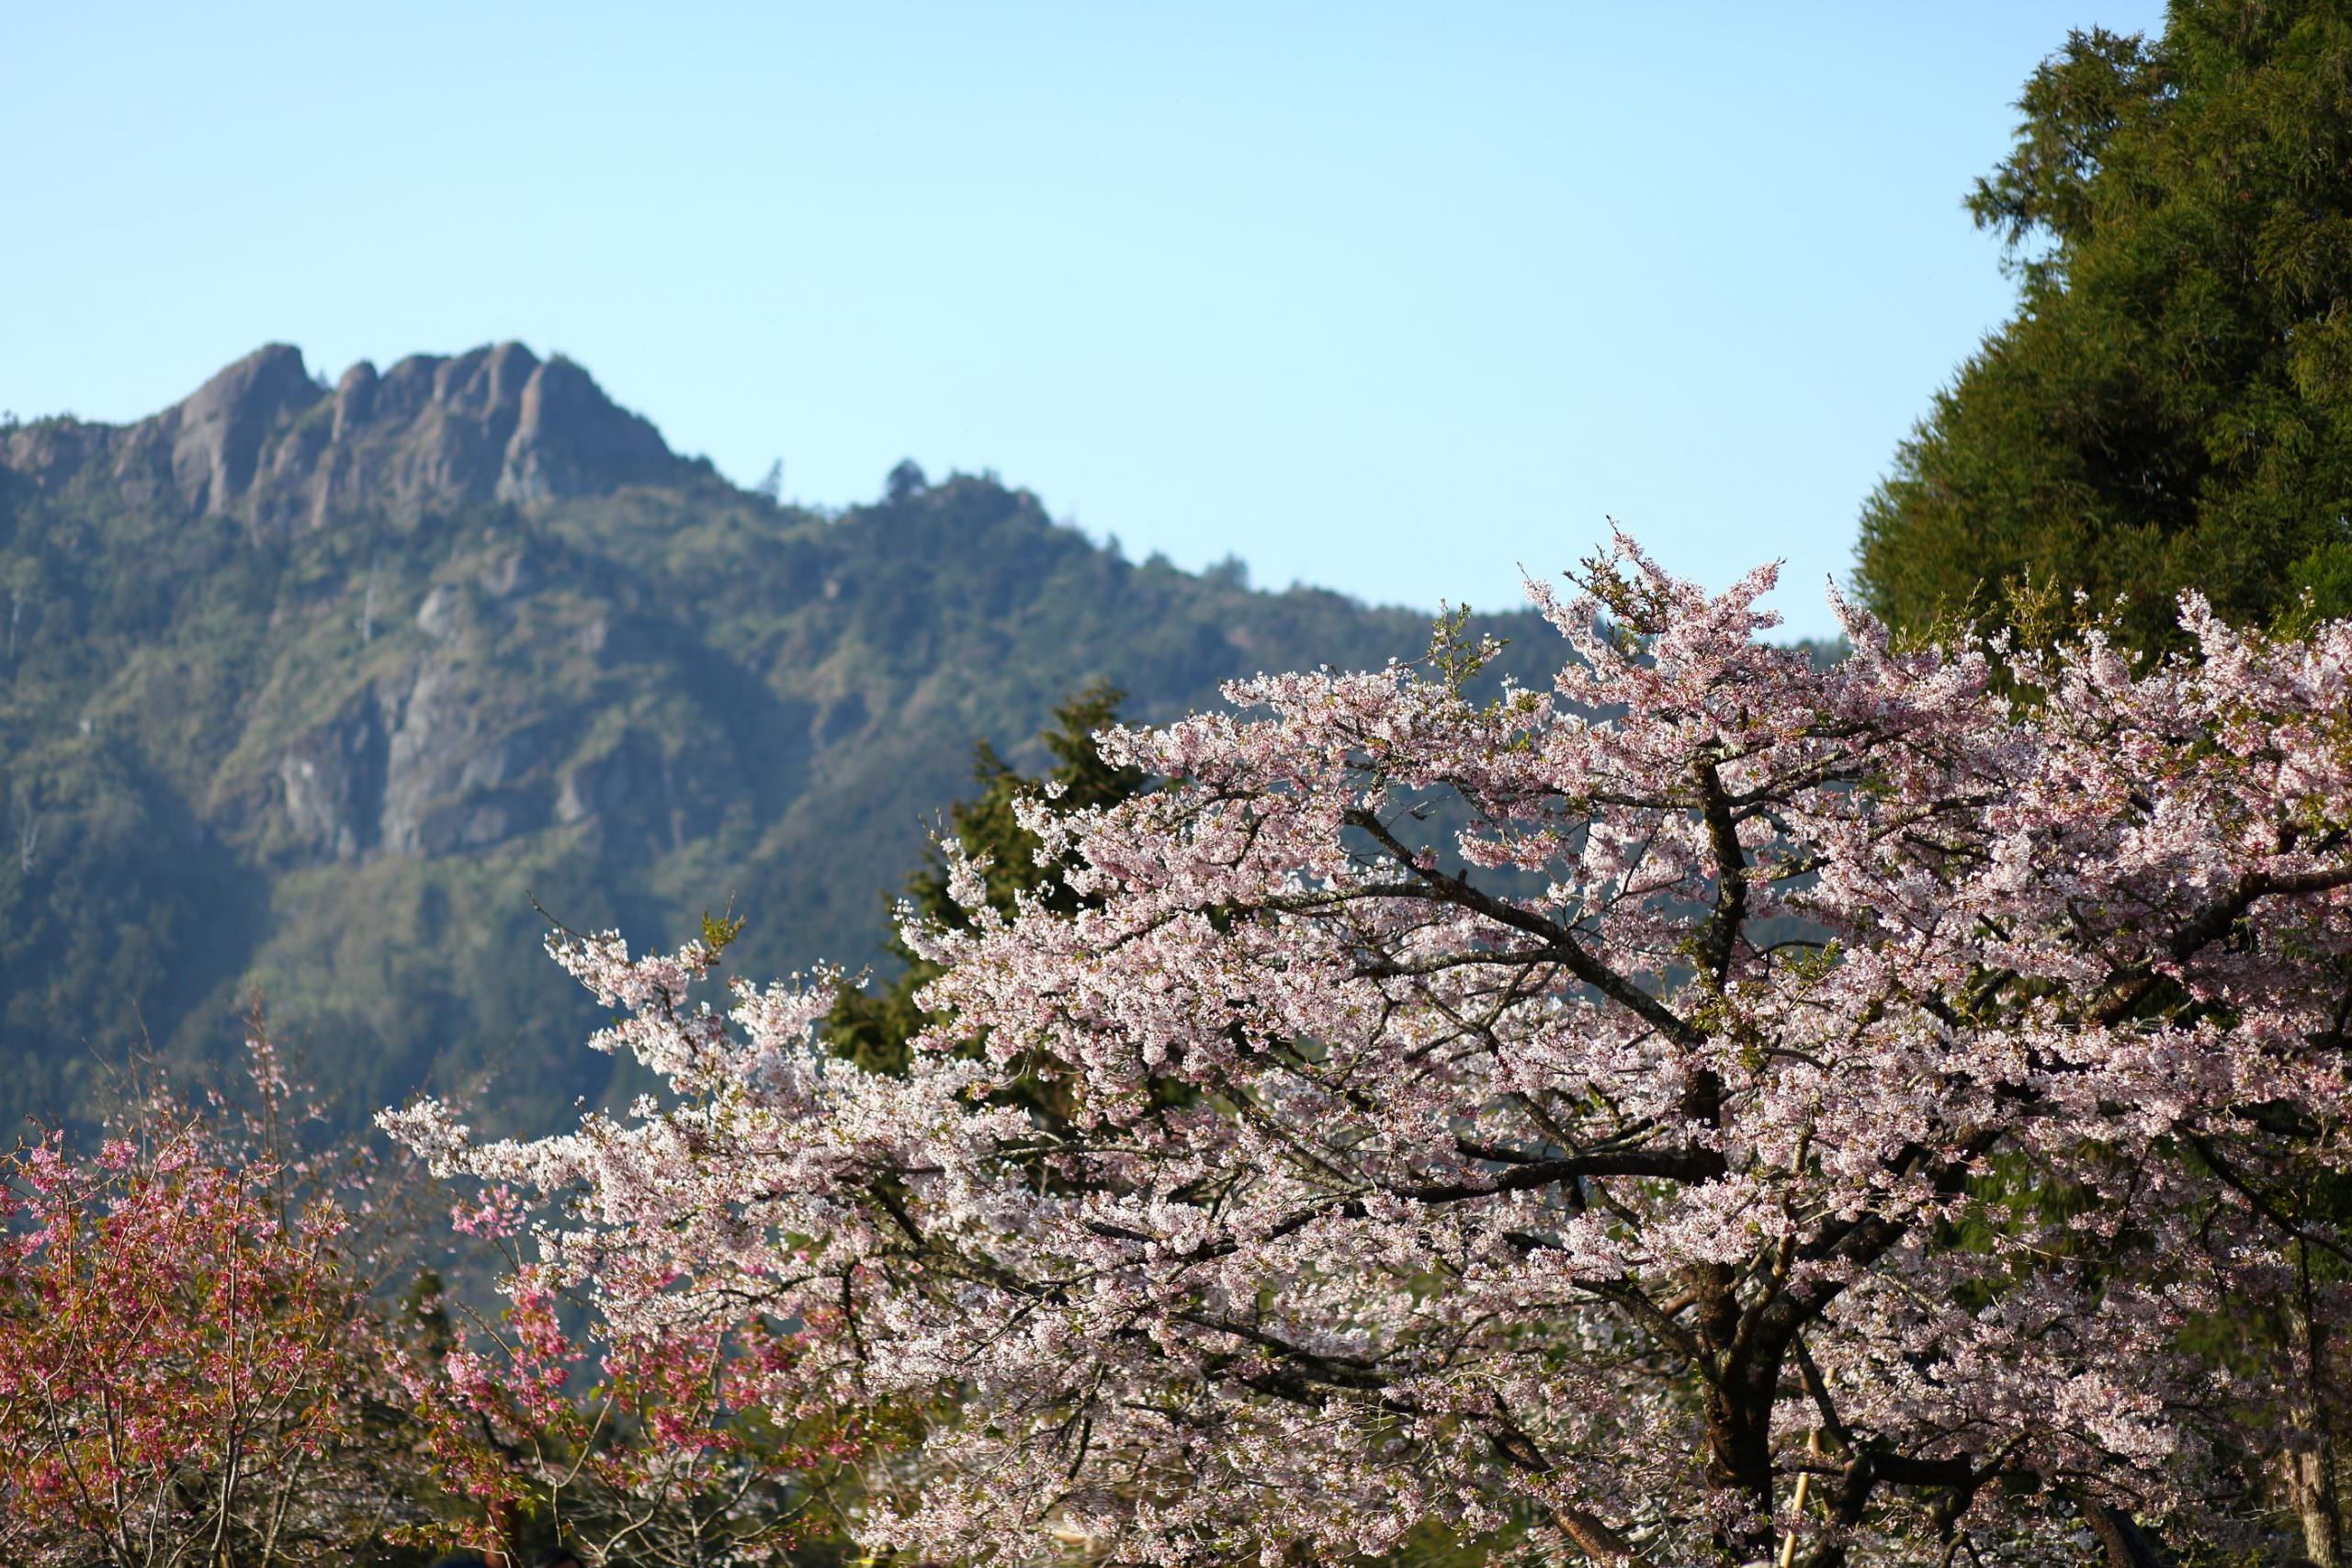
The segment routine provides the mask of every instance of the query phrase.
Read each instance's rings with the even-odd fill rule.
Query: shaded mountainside
[[[179,1060],[209,1058],[234,1039],[240,997],[254,986],[349,1113],[395,1100],[417,1086],[484,1084],[494,1123],[544,1125],[574,1101],[627,1089],[578,1050],[594,1009],[540,954],[536,897],[575,927],[621,925],[637,942],[674,940],[729,901],[750,918],[737,972],[766,976],[827,957],[859,965],[880,953],[886,912],[941,805],[967,789],[972,742],[984,737],[1023,764],[1054,703],[1093,677],[1125,686],[1133,716],[1159,719],[1213,703],[1217,681],[1259,669],[1376,663],[1425,647],[1428,617],[1317,591],[1250,592],[1236,571],[1186,574],[1157,559],[1138,566],[1051,521],[1036,496],[982,477],[893,485],[890,500],[832,516],[776,505],[671,452],[650,423],[612,404],[581,367],[510,344],[314,381],[293,348],[266,347],[163,414],[123,427],[54,419],[0,432],[0,1112],[77,1113],[97,1072],[142,1039]],[[1518,615],[1495,623],[1533,674],[1558,647],[1547,630]]]

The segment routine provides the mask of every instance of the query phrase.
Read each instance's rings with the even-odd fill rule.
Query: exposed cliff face
[[[484,545],[460,543],[425,581],[413,611],[367,633],[375,652],[364,685],[284,743],[274,766],[275,792],[230,780],[228,822],[282,864],[366,862],[383,855],[416,859],[476,852],[559,825],[670,843],[706,831],[718,811],[706,772],[741,765],[724,736],[705,739],[698,765],[680,766],[642,723],[616,722],[611,713],[687,700],[669,727],[691,721],[695,685],[656,651],[610,648],[614,607],[575,592],[591,566],[557,546],[504,543],[494,528]],[[521,677],[521,666],[560,672],[549,688]],[[582,701],[563,676],[602,687],[602,700]]]
[[[497,501],[533,503],[678,479],[687,468],[649,422],[613,404],[584,369],[561,357],[542,362],[521,344],[508,343],[453,356],[413,355],[381,374],[364,360],[345,372],[332,393],[310,377],[298,349],[272,344],[225,368],[179,405],[122,428],[52,421],[0,435],[0,463],[49,483],[97,467],[132,506],[175,505],[194,514],[235,514],[261,532],[323,525],[339,515]]]
[[[382,804],[387,769],[386,736],[377,694],[370,689],[345,705],[332,719],[307,732],[286,749],[277,769],[280,802],[293,840],[320,859],[350,861],[374,849],[382,840]]]

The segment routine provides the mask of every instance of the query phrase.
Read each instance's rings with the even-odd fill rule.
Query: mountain
[[[533,1128],[633,1083],[577,1048],[595,1012],[539,952],[540,903],[574,928],[621,926],[637,944],[679,939],[707,908],[749,917],[737,971],[764,976],[830,957],[855,967],[880,954],[886,900],[919,858],[929,818],[967,786],[972,743],[985,737],[1020,765],[1054,703],[1094,677],[1125,686],[1133,716],[1162,719],[1214,702],[1217,681],[1263,668],[1376,663],[1426,646],[1428,616],[1309,589],[1255,592],[1234,567],[1191,575],[1158,558],[1137,565],[1053,522],[1036,496],[982,475],[931,482],[903,465],[882,500],[831,514],[779,505],[672,451],[650,422],[614,404],[582,367],[510,344],[314,379],[295,348],[266,346],[162,413],[121,427],[57,418],[0,430],[0,1114],[85,1115],[107,1066],[141,1043],[185,1065],[211,1061],[236,1040],[241,999],[254,988],[348,1116],[425,1086],[472,1088],[494,1122]],[[1557,645],[1523,614],[1493,622],[1533,667]]]

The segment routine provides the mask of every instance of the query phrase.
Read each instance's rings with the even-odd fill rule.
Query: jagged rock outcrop
[[[270,344],[227,367],[175,407],[125,427],[52,420],[0,435],[0,464],[50,484],[101,466],[136,506],[175,503],[193,514],[232,513],[262,532],[322,526],[340,515],[498,501],[527,504],[682,479],[692,467],[671,452],[652,423],[614,404],[584,369],[560,357],[543,361],[515,342],[450,356],[410,355],[380,374],[364,360],[346,371],[332,391],[311,378],[297,348]]]
[[[527,502],[597,492],[625,484],[659,482],[682,466],[650,423],[612,404],[583,368],[559,357],[537,367],[523,386],[517,424],[504,454],[495,492],[502,499]]]
[[[220,512],[252,489],[266,443],[277,436],[272,472],[279,476],[299,466],[298,455],[313,443],[284,440],[321,395],[294,347],[273,344],[224,369],[173,411],[130,428],[129,450],[153,452],[168,440],[168,459],[174,486],[192,510]]]

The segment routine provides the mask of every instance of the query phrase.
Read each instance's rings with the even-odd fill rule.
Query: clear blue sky
[[[2022,78],[2074,27],[2157,28],[2156,0],[1758,5],[690,5],[122,6],[18,3],[0,11],[0,410],[125,420],[163,407],[265,340],[297,343],[316,372],[512,337],[582,360],[616,397],[747,484],[781,456],[794,498],[831,504],[873,496],[894,460],[1000,472],[1091,533],[1195,567],[1235,551],[1265,585],[1302,579],[1382,602],[1515,604],[1519,564],[1550,572],[1586,552],[1613,513],[1676,568],[1716,582],[1774,555],[1791,564],[1780,600],[1795,631],[1824,629],[1818,584],[1848,570],[1858,504],[1932,392],[2010,304],[1993,243],[1969,227],[1961,197],[2006,149]]]

